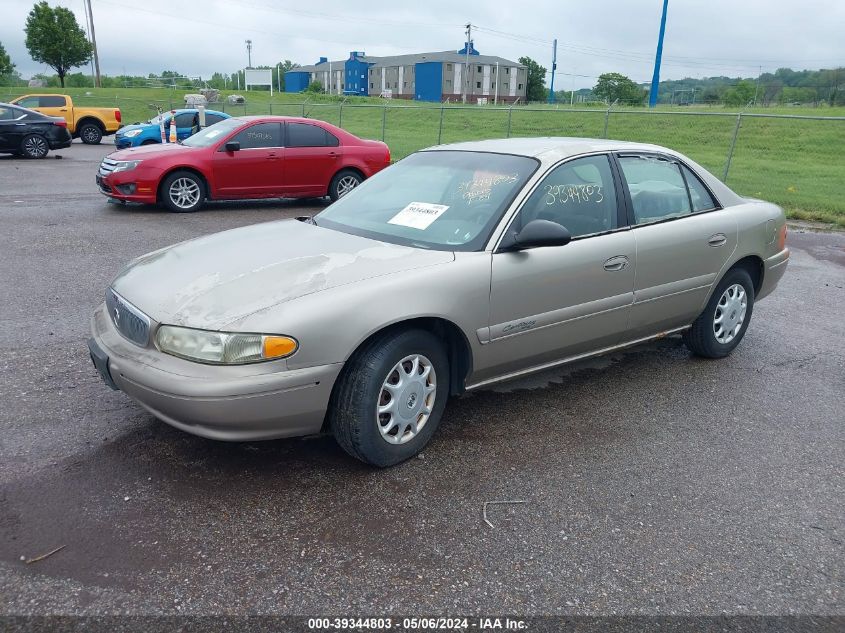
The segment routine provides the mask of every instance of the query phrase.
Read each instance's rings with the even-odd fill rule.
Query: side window
[[[19,101],[15,104],[24,108],[35,108],[39,107],[39,97],[28,97]]]
[[[21,116],[22,112],[9,107],[0,106],[0,121],[7,121],[16,119]]]
[[[229,140],[240,142],[241,149],[261,148],[278,147],[282,146],[281,139],[281,124],[269,122],[255,124],[243,130]]]
[[[338,144],[335,136],[328,134],[332,138],[327,140],[327,132],[321,127],[314,125],[298,123],[287,123],[288,134],[287,143],[287,147],[324,147]],[[331,139],[335,142],[329,143]]]
[[[689,196],[678,163],[660,158],[648,156],[621,156],[619,161],[630,192],[636,225],[682,216],[691,213]]]
[[[682,168],[690,194],[693,210],[697,212],[713,209],[718,206],[709,192],[698,177],[689,169],[683,165]]]
[[[550,220],[564,226],[575,237],[608,231],[618,227],[617,203],[613,178],[608,156],[600,155],[573,160],[554,168],[544,179],[523,205],[515,228],[519,230],[529,222],[536,219]]]
[[[175,119],[177,128],[187,128],[192,127],[195,114],[188,112],[186,113],[181,113],[176,115]]]
[[[224,117],[216,114],[212,114],[207,112],[205,116],[206,120],[206,126],[212,125],[224,119]]]
[[[66,98],[62,96],[40,96],[39,99],[39,107],[65,107],[66,103]]]

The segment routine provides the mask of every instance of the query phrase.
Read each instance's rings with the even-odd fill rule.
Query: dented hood
[[[313,293],[371,278],[453,261],[452,252],[424,250],[391,244],[340,232],[293,220],[285,220],[239,228],[191,240],[150,253],[131,262],[111,283],[115,291],[158,322],[207,329],[220,329],[243,316]]]

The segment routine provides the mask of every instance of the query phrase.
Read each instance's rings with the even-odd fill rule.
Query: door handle
[[[604,269],[611,272],[620,271],[627,267],[629,260],[626,256],[621,255],[619,256],[615,256],[608,259],[604,262]]]
[[[712,247],[719,247],[724,245],[727,241],[727,237],[723,233],[718,233],[711,236],[708,240],[708,244]]]
[[[328,155],[333,158],[338,158],[338,154],[335,152],[329,152]]]
[[[60,112],[67,112],[67,108],[62,108],[61,107]]]

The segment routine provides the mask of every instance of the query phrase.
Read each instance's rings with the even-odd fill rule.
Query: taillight
[[[385,162],[386,165],[389,165],[391,160],[391,156],[390,152],[389,147],[386,147],[386,151]]]
[[[114,112],[114,115],[117,122],[120,123],[122,122],[121,113],[122,112],[118,109],[117,108]]]
[[[787,233],[787,226],[785,222],[781,227],[778,234],[778,245],[780,250],[783,250],[785,248],[785,244]]]
[[[57,120],[52,123],[57,126],[66,128],[67,127],[67,123],[66,121],[62,119],[63,120]]]

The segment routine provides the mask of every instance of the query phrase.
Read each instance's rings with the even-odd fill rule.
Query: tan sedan
[[[117,275],[92,320],[91,357],[107,384],[126,393],[161,420],[190,433],[221,440],[244,441],[331,432],[350,455],[379,466],[393,465],[418,453],[435,433],[450,395],[680,331],[693,354],[714,358],[726,356],[739,344],[749,324],[755,302],[771,293],[784,273],[789,256],[783,210],[772,204],[740,197],[693,161],[663,147],[612,141],[565,138],[528,138],[461,143],[418,152],[374,176],[314,217],[254,225],[192,240],[137,258]]]

